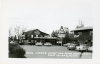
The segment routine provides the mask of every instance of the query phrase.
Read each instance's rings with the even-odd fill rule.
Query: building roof
[[[33,29],[35,30],[31,30],[23,33],[28,35],[26,36],[29,36],[33,34],[34,34],[35,31],[39,31],[41,34],[50,35],[46,33],[41,31],[38,29]]]
[[[41,32],[43,34],[48,35],[50,35],[46,33],[41,31],[38,29],[33,29],[35,30],[31,30],[27,32],[32,32],[37,31]]]
[[[86,30],[93,29],[93,26],[88,26],[90,27],[84,27],[73,30],[71,30],[71,32],[75,31]]]

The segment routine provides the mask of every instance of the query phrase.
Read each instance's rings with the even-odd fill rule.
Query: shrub
[[[17,46],[19,45],[17,44],[15,44],[9,43],[9,53],[13,53],[12,49]]]
[[[9,52],[10,54],[14,54],[17,58],[23,58],[25,54],[25,50],[22,48],[17,44],[15,44],[9,43]]]
[[[18,58],[22,58],[25,54],[25,50],[19,46],[17,46],[12,49],[12,50],[14,53]]]

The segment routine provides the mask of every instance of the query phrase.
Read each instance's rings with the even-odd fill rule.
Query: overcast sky
[[[27,28],[27,30],[34,29],[40,29],[42,31],[50,34],[53,30],[57,30],[60,29],[61,26],[68,27],[70,31],[71,30],[75,29],[75,28],[78,24],[79,20],[83,21],[84,25],[87,26],[93,26],[93,2],[88,0],[89,1],[80,0],[82,1],[78,0],[9,0],[9,12],[8,10],[9,14],[9,27],[13,27],[17,25],[22,26],[28,27]]]

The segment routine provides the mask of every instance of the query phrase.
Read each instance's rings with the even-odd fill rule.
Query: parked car
[[[16,43],[14,41],[10,41],[11,45],[12,44]]]
[[[72,44],[68,45],[67,49],[70,50],[75,50],[76,49],[76,45],[75,44]]]
[[[47,46],[51,46],[52,44],[48,42],[43,45]]]
[[[68,44],[63,44],[63,46],[67,47],[67,46],[71,44],[72,43],[66,43]]]
[[[76,49],[76,50],[83,51],[88,51],[89,45],[84,44],[84,45],[77,46]]]
[[[88,51],[92,52],[92,46],[88,48]]]
[[[42,43],[40,42],[38,42],[34,45],[38,46],[42,46]]]

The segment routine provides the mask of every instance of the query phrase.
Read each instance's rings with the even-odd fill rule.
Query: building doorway
[[[51,40],[50,43],[53,45],[55,45],[55,40]]]

